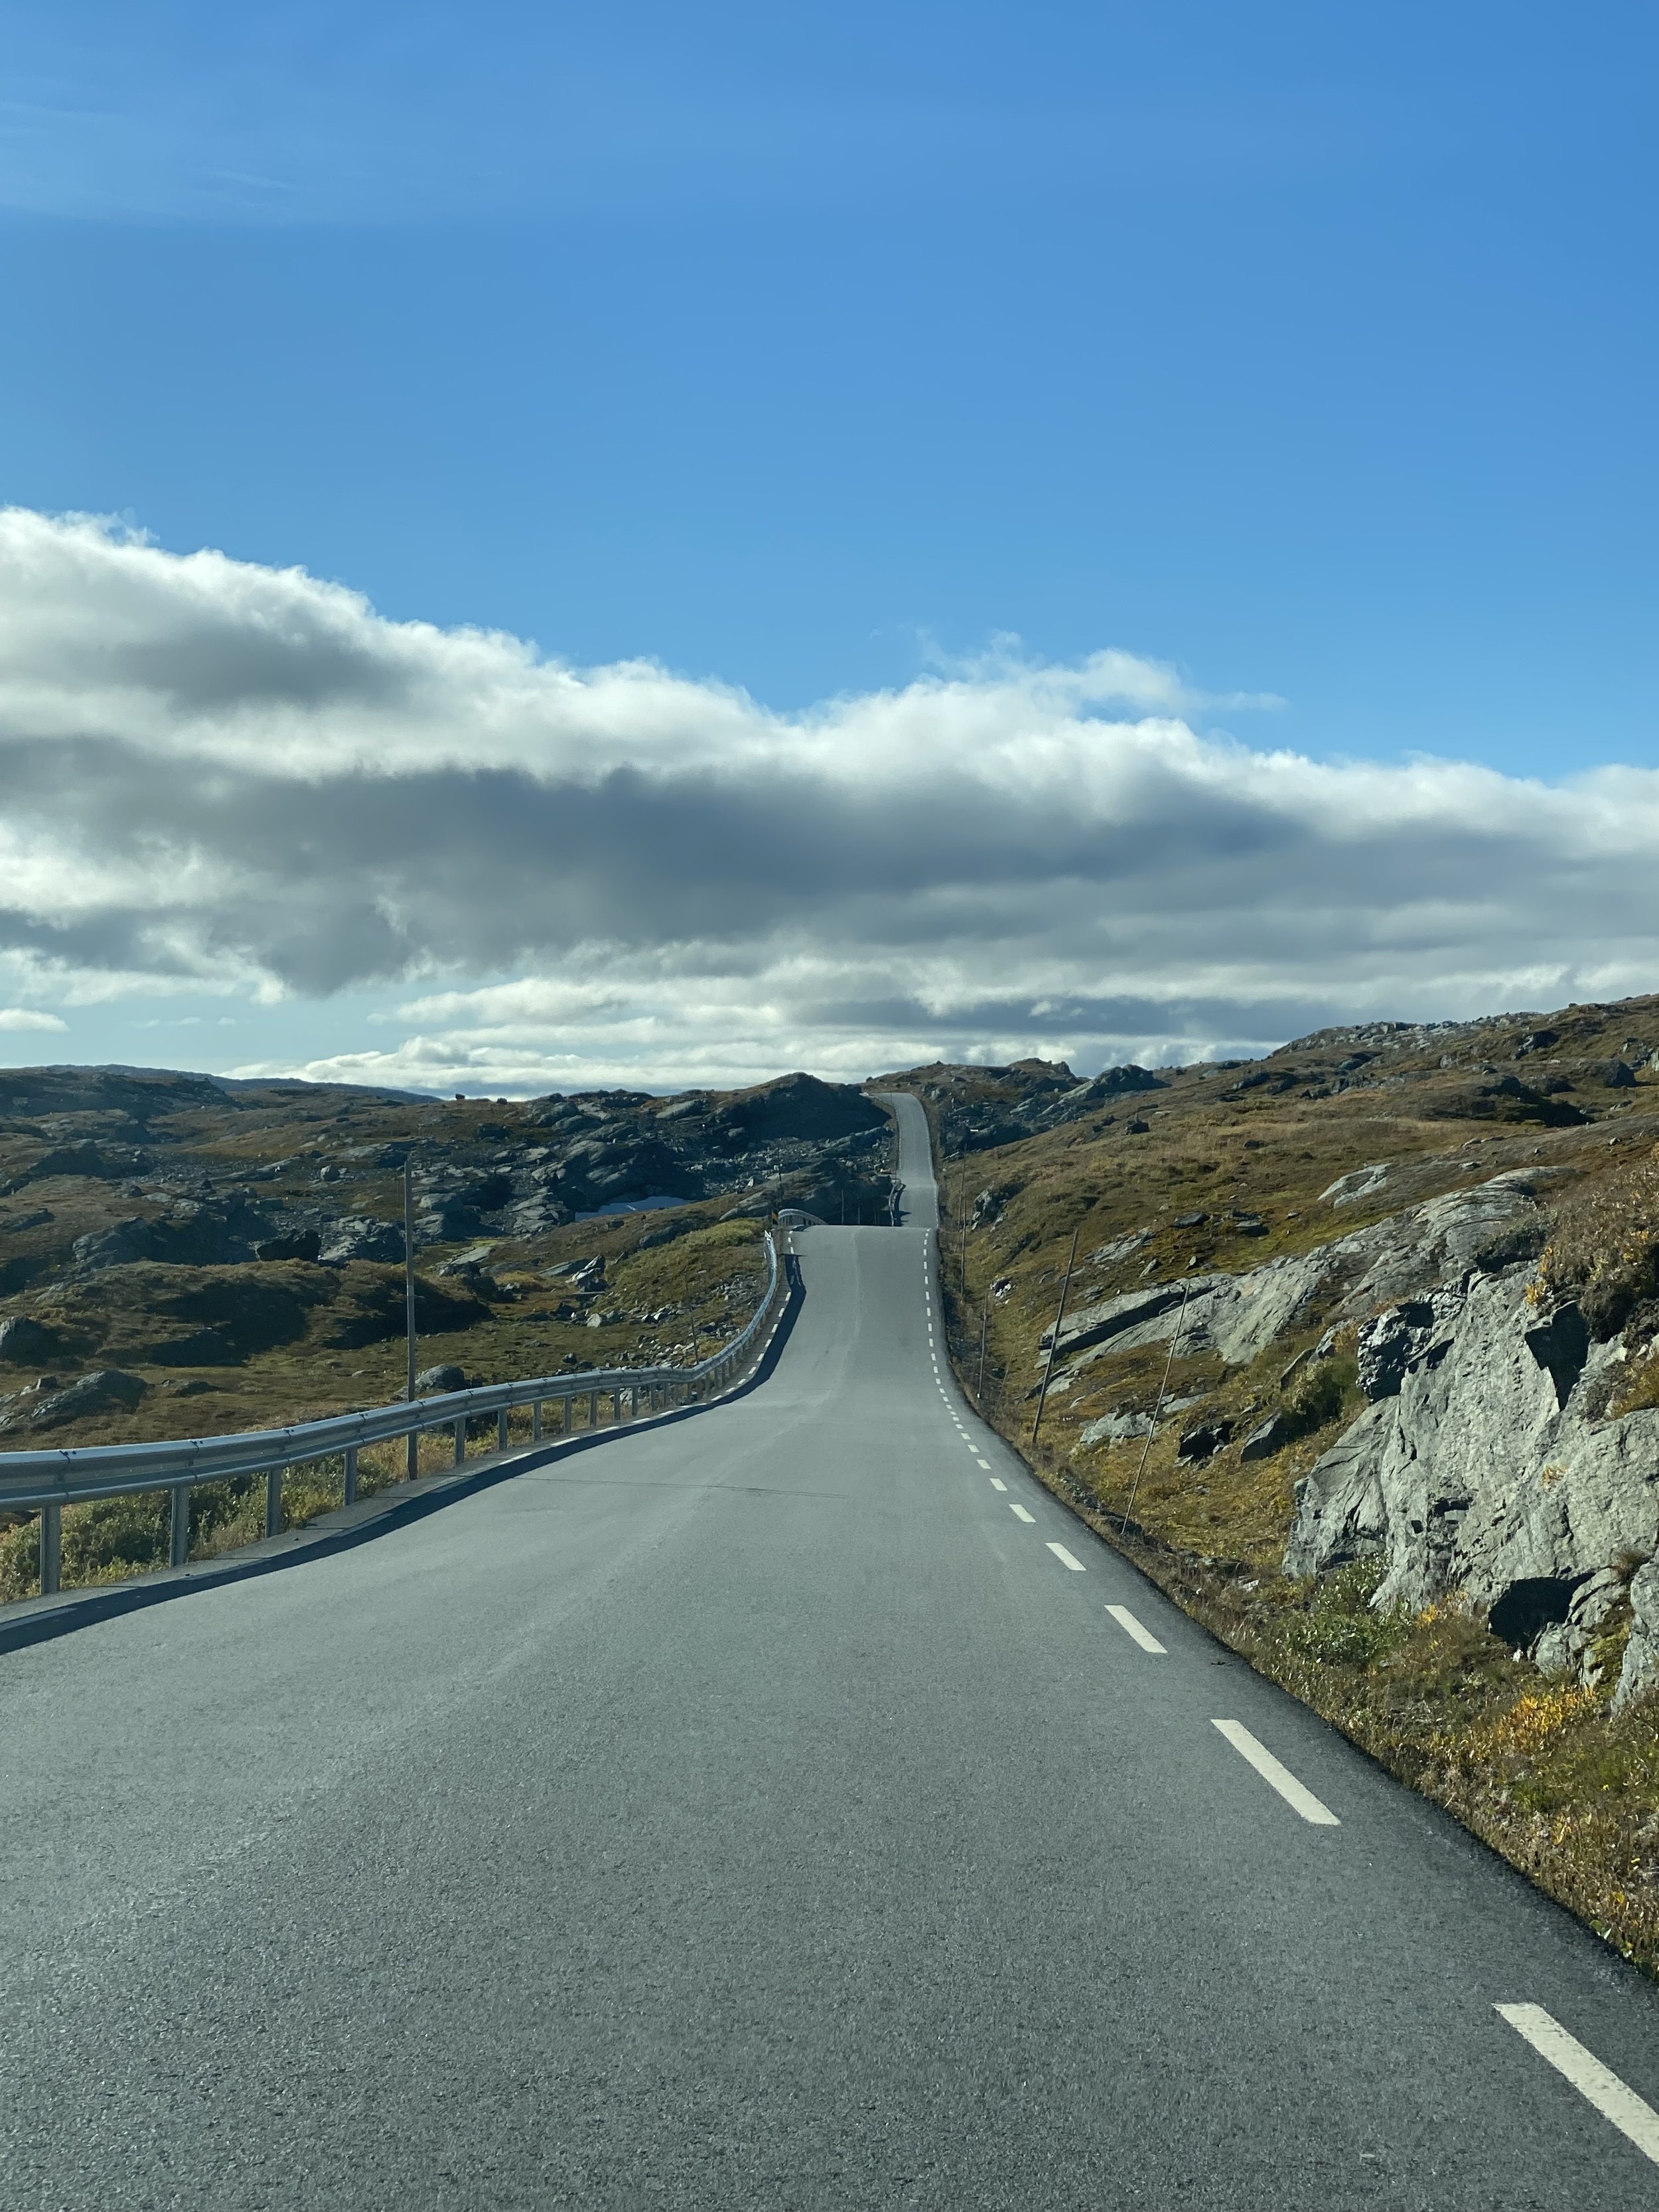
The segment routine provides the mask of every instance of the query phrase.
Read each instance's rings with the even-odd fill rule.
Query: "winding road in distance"
[[[1656,1994],[1495,1859],[1192,1626],[1049,1498],[962,1403],[936,1351],[933,1183],[920,1108],[899,1100],[908,1225],[803,1231],[804,1303],[772,1378],[738,1401],[550,1462],[348,1552],[125,1614],[1,1657],[0,2199],[7,2208],[647,2208],[1048,2212],[1048,2208],[1616,2208],[1659,2205],[1659,2167],[1640,2146],[1659,2093]]]

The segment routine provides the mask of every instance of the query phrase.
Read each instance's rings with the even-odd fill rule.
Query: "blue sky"
[[[1632,6],[963,5],[290,5],[280,10],[59,3],[0,7],[7,70],[0,120],[0,500],[29,510],[124,517],[163,548],[340,580],[392,620],[502,629],[582,667],[644,655],[789,714],[953,670],[1013,636],[1030,663],[1073,663],[1111,647],[1179,670],[1206,730],[1328,761],[1433,754],[1553,781],[1607,762],[1656,767],[1652,14]],[[349,996],[315,1001],[317,1037],[369,1018]],[[269,1039],[307,1034],[291,993]]]

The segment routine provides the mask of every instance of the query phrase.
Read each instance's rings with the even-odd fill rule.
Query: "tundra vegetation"
[[[1511,1860],[1629,1958],[1659,1972],[1659,998],[1449,1024],[1376,1024],[1320,1032],[1252,1063],[1114,1071],[1083,1084],[1061,1065],[925,1067],[884,1080],[923,1099],[941,1164],[951,1348],[962,1381],[1045,1481],[1213,1632]],[[1057,1342],[1055,1311],[1073,1231],[1079,1258]],[[1031,1427],[1044,1369],[1049,1383],[1036,1443]]]
[[[858,1089],[793,1075],[743,1091],[661,1097],[615,1091],[520,1102],[421,1099],[336,1086],[235,1083],[161,1073],[61,1068],[0,1071],[0,1450],[215,1435],[297,1422],[396,1400],[404,1390],[404,1169],[412,1164],[419,1364],[431,1389],[629,1364],[693,1364],[747,1320],[763,1274],[763,1224],[779,1206],[797,1205],[831,1219],[884,1217],[890,1182],[891,1124]],[[63,1583],[105,1582],[166,1563],[169,1501],[152,1492],[64,1510]],[[191,1494],[191,1556],[211,1556],[263,1534],[264,1483],[197,1485]],[[283,1483],[283,1525],[295,1528],[342,1502],[343,1468],[305,1464]],[[29,1595],[38,1586],[37,1520],[20,1515],[0,1532],[0,1599]],[[365,1493],[398,1479],[406,1463],[399,1443],[362,1455],[359,1485]],[[423,1439],[422,1468],[450,1463],[449,1437]],[[511,1438],[529,1435],[528,1409],[513,1416]]]

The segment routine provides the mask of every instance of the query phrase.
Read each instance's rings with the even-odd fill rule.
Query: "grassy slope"
[[[1321,1334],[1316,1316],[1243,1370],[1177,1356],[1167,1370],[1170,1397],[1193,1402],[1154,1436],[1083,1443],[1083,1430],[1109,1413],[1152,1413],[1166,1375],[1166,1346],[1100,1356],[1047,1401],[1039,1443],[1030,1444],[1040,1334],[1052,1323],[1073,1231],[1079,1255],[1068,1307],[1199,1269],[1238,1271],[1329,1241],[1402,1206],[1518,1166],[1555,1166],[1556,1225],[1544,1267],[1629,1322],[1635,1362],[1618,1410],[1658,1401],[1659,1204],[1653,1160],[1659,1132],[1659,1079],[1644,1065],[1659,1044],[1659,1000],[1409,1036],[1344,1079],[1354,1036],[1289,1048],[1246,1071],[1176,1071],[1164,1089],[1027,1140],[953,1158],[952,1141],[977,1102],[1019,1092],[981,1071],[921,1070],[909,1079],[942,1135],[951,1348],[962,1380],[978,1391],[984,1330],[983,1410],[1048,1485],[1212,1631],[1512,1860],[1628,1956],[1659,1972],[1659,1715],[1650,1700],[1613,1718],[1607,1709],[1628,1619],[1609,1624],[1596,1689],[1552,1686],[1452,1602],[1416,1618],[1377,1618],[1367,1603],[1376,1574],[1363,1566],[1309,1585],[1279,1573],[1294,1483],[1359,1409],[1351,1361],[1339,1357],[1284,1381],[1289,1361]],[[1243,1462],[1237,1438],[1279,1407],[1292,1407],[1303,1433],[1271,1458]],[[1334,1210],[1319,1194],[1341,1174],[1388,1161],[1390,1185],[1370,1203]],[[1182,1430],[1218,1413],[1233,1419],[1236,1441],[1197,1468],[1176,1457]],[[1598,1066],[1628,1043],[1638,1087],[1611,1089]],[[1565,1108],[1587,1117],[1577,1127],[1485,1117]],[[1547,1106],[1487,1091],[1506,1075],[1522,1079]],[[1545,1026],[1559,1033],[1554,1045],[1514,1057],[1520,1036]],[[1297,1078],[1223,1096],[1243,1072]],[[1234,1214],[1259,1216],[1267,1233],[1247,1236]],[[1115,1259],[1109,1248],[1139,1231],[1146,1240]]]

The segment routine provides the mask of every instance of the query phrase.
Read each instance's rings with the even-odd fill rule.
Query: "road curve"
[[[1059,1508],[970,1415],[940,1371],[931,1233],[910,1227],[804,1231],[805,1304],[772,1380],[732,1405],[541,1468],[349,1553],[119,1617],[0,1658],[2,2200],[9,2208],[709,2208],[709,2212],[1139,2207],[1632,2208],[1659,2203],[1659,2167],[1569,2075],[1498,2004],[1535,2006],[1638,2094],[1659,2102],[1659,2029],[1650,1989],[1453,1826],[1206,1638]],[[932,1211],[920,1109],[899,1106],[909,1221]]]

